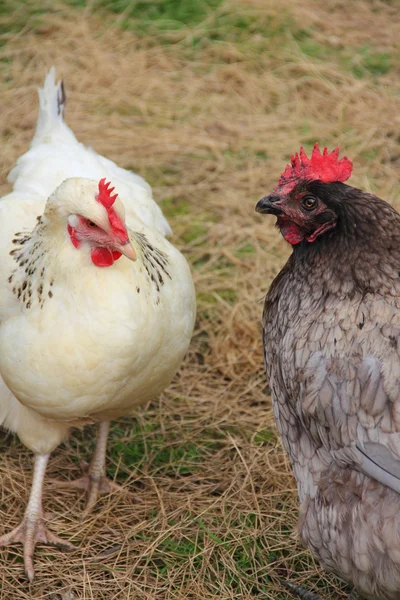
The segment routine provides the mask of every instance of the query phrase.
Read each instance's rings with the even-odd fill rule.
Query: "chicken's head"
[[[46,205],[44,217],[51,224],[64,228],[67,240],[78,250],[89,250],[92,261],[96,266],[102,267],[111,266],[122,254],[132,260],[136,260],[136,253],[131,244],[125,223],[125,213],[123,203],[118,199],[117,194],[112,195],[114,188],[104,178],[97,182],[82,178],[70,178],[63,182],[50,197]]]
[[[281,176],[277,186],[272,193],[259,201],[256,206],[256,211],[265,214],[274,214],[277,218],[277,225],[285,239],[292,245],[296,245],[304,241],[312,243],[322,234],[336,227],[337,217],[334,207],[326,205],[325,199],[327,195],[324,189],[326,185],[345,181],[350,177],[352,170],[352,163],[345,157],[339,160],[339,148],[334,149],[330,155],[326,147],[321,155],[317,142],[309,159],[305,153],[303,148],[291,158],[291,164],[287,166]]]

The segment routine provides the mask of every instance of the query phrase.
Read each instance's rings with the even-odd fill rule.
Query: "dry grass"
[[[323,0],[284,3],[271,0],[228,1],[191,27],[140,29],[127,10],[118,16],[98,10],[94,1],[85,10],[59,5],[38,16],[32,12],[45,4],[31,1],[2,10],[0,59],[2,104],[0,119],[2,183],[17,157],[28,147],[37,114],[35,89],[52,63],[65,80],[69,98],[67,120],[82,142],[148,178],[174,229],[174,239],[192,265],[198,296],[198,319],[192,345],[180,373],[163,397],[139,411],[137,418],[116,424],[111,434],[109,472],[143,500],[112,496],[102,499],[94,516],[81,525],[79,516],[84,500],[71,492],[46,490],[45,507],[52,515],[52,529],[76,542],[77,551],[69,555],[43,546],[36,551],[37,580],[29,587],[22,576],[21,548],[1,550],[0,600],[155,599],[287,599],[280,581],[289,577],[323,594],[327,600],[347,597],[338,580],[321,572],[308,553],[299,547],[293,534],[297,513],[297,498],[291,472],[275,432],[269,392],[264,379],[260,335],[261,299],[290,252],[269,219],[254,214],[254,203],[274,185],[291,152],[316,140],[331,147],[339,143],[355,163],[352,182],[395,203],[399,198],[399,37],[395,3],[361,0],[350,5],[340,0],[328,4]],[[16,440],[2,436],[3,459],[0,467],[2,532],[15,525],[21,518],[31,479],[31,455]],[[49,475],[68,477],[79,474],[79,459],[90,456],[93,432],[76,433],[52,458]],[[0,192],[10,189],[4,182]]]

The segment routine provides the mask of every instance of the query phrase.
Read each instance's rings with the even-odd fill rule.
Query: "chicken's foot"
[[[302,600],[324,600],[320,596],[312,592],[308,591],[304,587],[297,586],[289,581],[285,581],[284,584],[292,593],[292,594],[296,596]],[[349,600],[361,600],[360,596],[356,589],[354,589],[349,596]]]
[[[103,474],[91,471],[91,466],[86,463],[83,463],[83,468],[88,472],[81,477],[75,480],[69,481],[56,481],[57,487],[64,488],[73,488],[87,492],[87,503],[81,517],[83,521],[92,511],[100,495],[106,495],[115,492],[126,493],[131,494],[119,485],[109,479]]]
[[[39,543],[53,545],[65,550],[74,550],[75,548],[70,542],[59,537],[48,530],[43,517],[42,502],[43,488],[45,473],[49,455],[36,455],[31,491],[29,499],[22,522],[10,532],[0,537],[0,547],[11,545],[18,543],[22,543],[24,548],[24,565],[27,578],[32,582],[34,578],[34,574],[33,557],[36,544]]]
[[[86,468],[87,473],[78,479],[70,481],[57,481],[51,480],[51,482],[62,488],[75,488],[86,491],[88,496],[86,507],[82,514],[82,519],[85,519],[92,511],[100,495],[118,491],[122,493],[131,495],[132,494],[105,476],[105,461],[107,441],[110,425],[109,421],[99,422],[99,426],[96,443],[96,447],[90,465],[84,464],[84,468]]]
[[[288,581],[284,582],[285,587],[289,589],[292,593],[292,594],[296,596],[302,600],[323,600],[320,596],[314,593],[309,591],[302,587],[296,585]]]

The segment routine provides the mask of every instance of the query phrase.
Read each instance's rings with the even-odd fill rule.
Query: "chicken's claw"
[[[296,596],[302,600],[324,600],[320,596],[312,592],[308,591],[302,587],[296,585],[289,581],[285,581],[284,584],[286,588],[290,590],[292,594]],[[354,588],[349,597],[349,600],[362,600],[358,593]]]
[[[81,520],[84,520],[92,511],[100,495],[105,495],[116,492],[123,494],[132,498],[137,501],[141,501],[141,499],[132,493],[125,487],[120,486],[113,481],[108,479],[105,475],[91,472],[89,465],[84,464],[84,467],[88,472],[78,479],[67,481],[47,480],[51,483],[55,485],[59,488],[71,488],[86,491],[88,497],[86,507],[82,514]]]
[[[75,550],[75,546],[70,542],[57,536],[48,529],[42,516],[25,516],[21,523],[10,532],[0,537],[0,548],[18,543],[22,543],[23,547],[25,574],[31,583],[34,578],[33,556],[35,547],[37,543],[55,546],[63,550],[70,551]]]
[[[68,488],[69,487],[81,489],[86,491],[88,495],[88,499],[86,507],[82,515],[82,521],[91,513],[100,494],[108,494],[116,491],[140,501],[142,500],[124,488],[114,482],[107,479],[105,475],[105,457],[108,434],[110,425],[110,421],[103,421],[99,423],[99,428],[96,443],[96,447],[90,464],[84,463],[82,466],[86,474],[76,480],[64,482],[57,482],[51,480],[52,483],[56,483],[58,487]]]
[[[320,596],[314,593],[309,591],[302,587],[296,585],[289,581],[284,582],[285,587],[289,589],[292,593],[292,594],[296,596],[302,600],[324,600]]]

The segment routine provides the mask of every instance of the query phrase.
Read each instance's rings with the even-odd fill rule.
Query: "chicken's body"
[[[293,245],[293,253],[285,267],[274,281],[266,298],[263,319],[263,335],[266,369],[272,392],[276,422],[285,448],[289,455],[297,482],[300,504],[299,534],[323,565],[357,588],[364,597],[373,600],[400,600],[400,592],[400,216],[394,209],[378,198],[342,184],[311,182],[309,177],[286,195],[278,193],[258,203],[260,212],[274,212],[283,223],[285,214],[296,215],[292,210],[297,198],[317,198],[324,216],[319,222],[327,223],[330,212],[335,212],[333,228],[311,242],[303,241]],[[289,232],[287,220],[282,231],[285,236],[310,232],[306,214],[303,224],[306,229],[299,229],[300,218],[290,220],[294,228]]]
[[[183,256],[163,236],[171,230],[152,198],[150,187],[142,178],[124,170],[79,143],[62,120],[63,92],[61,85],[55,85],[53,70],[48,76],[40,96],[40,115],[36,133],[30,149],[18,162],[11,174],[14,185],[13,192],[0,201],[0,376],[0,424],[17,434],[25,445],[38,455],[47,456],[66,436],[70,427],[132,414],[137,405],[155,397],[167,386],[176,372],[189,344],[195,319],[195,296],[189,268]],[[99,231],[99,236],[116,235],[117,245],[109,248],[90,246],[85,237],[91,235],[92,227]],[[110,179],[120,198],[116,201],[106,187],[104,205],[99,199],[102,182],[96,187],[100,178]],[[33,569],[28,559],[28,575],[33,578]],[[76,237],[80,227],[84,227],[81,241]],[[133,263],[120,253],[137,258]]]
[[[5,274],[15,314],[2,322],[0,329],[0,372],[12,395],[6,393],[1,399],[0,414],[4,411],[4,425],[16,432],[24,443],[35,452],[48,453],[62,440],[66,426],[90,420],[109,419],[132,413],[135,406],[154,397],[164,389],[176,371],[188,346],[193,326],[193,291],[188,268],[181,254],[157,232],[132,219],[127,218],[132,233],[131,238],[139,258],[134,264],[123,257],[110,268],[95,268],[90,260],[84,260],[74,269],[79,253],[67,238],[60,248],[53,237],[39,235],[46,225],[38,224],[34,233],[15,238],[15,245],[9,236],[9,249],[22,257]],[[38,432],[45,418],[43,436]],[[25,272],[32,266],[31,276]]]

